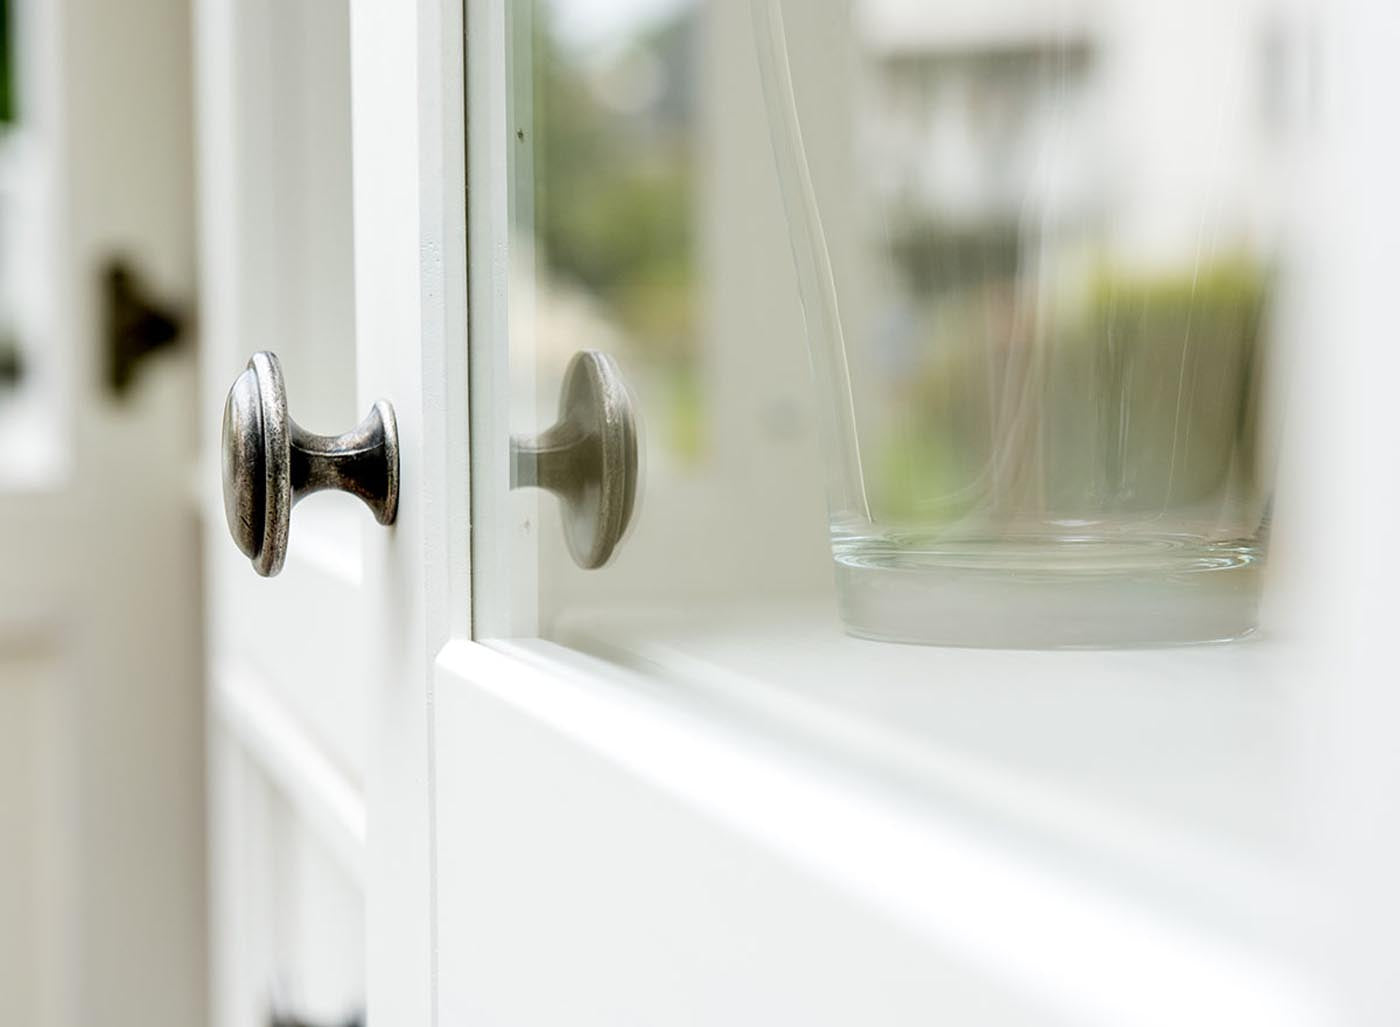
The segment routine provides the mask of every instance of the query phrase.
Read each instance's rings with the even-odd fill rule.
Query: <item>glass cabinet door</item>
[[[1060,992],[1028,971],[1038,956],[1015,911],[998,911],[997,965],[1062,1013],[1084,998],[1106,1022],[1139,1022],[1140,998],[1103,986],[1098,957],[1122,944],[1165,953],[1204,990],[1167,989],[1148,972],[1134,980],[1189,1021],[1206,993],[1261,1023],[1302,1007],[1291,903],[1307,854],[1298,697],[1286,693],[1267,568],[1284,403],[1297,354],[1310,345],[1310,234],[1319,202],[1307,175],[1319,128],[1317,6],[1299,0],[996,2],[888,0],[512,0],[467,5],[468,155],[473,638],[518,666],[553,672],[580,704],[654,703],[734,753],[785,753],[808,781],[859,782],[900,807],[895,819],[921,838],[942,832],[1049,875],[1037,884],[1104,901],[1107,919],[1065,948]],[[904,876],[893,851],[853,868],[836,850],[812,858],[845,884],[903,881],[930,903],[913,929],[972,938],[987,906],[959,921],[955,879]],[[1066,639],[1003,631],[1064,606],[1146,628],[1140,636]],[[632,774],[680,788],[682,754],[641,747],[622,760]],[[1152,630],[1185,612],[1208,626],[1223,607],[1248,612],[1221,632]],[[848,555],[870,542],[877,574],[853,606]],[[719,755],[711,791],[730,781],[735,810],[763,802]],[[950,583],[931,607],[909,585],[930,559]],[[600,568],[590,532],[609,517],[630,521]],[[1218,993],[1188,936],[1228,953]],[[974,607],[980,634],[959,639],[930,630]],[[1124,591],[1074,592],[1065,567]],[[811,806],[841,820],[835,790]],[[899,626],[868,630],[863,608]],[[1254,633],[1243,643],[1175,645]],[[985,568],[1016,572],[986,587]]]
[[[473,247],[501,258],[473,278],[476,637],[537,637],[584,645],[600,623],[630,633],[665,610],[745,624],[753,607],[801,601],[860,636],[1005,648],[1203,642],[1252,632],[1273,507],[1275,437],[1302,279],[1300,168],[1314,134],[1311,20],[1294,0],[1175,5],[1170,12],[1132,0],[1063,5],[682,0],[611,5],[515,0],[504,7],[494,119],[473,136]],[[638,429],[637,498],[626,536],[603,568],[581,569],[567,539],[578,509],[521,478],[520,447],[557,422],[569,363],[583,352],[603,353],[628,390]],[[1037,631],[1031,621],[1058,616],[1068,629]]]
[[[479,465],[490,469],[477,489],[476,540],[477,637],[543,636],[560,639],[588,630],[581,620],[607,610],[645,610],[661,604],[724,606],[741,597],[830,593],[816,424],[797,292],[753,56],[746,8],[688,2],[619,4],[517,3],[507,4],[508,90],[498,129],[510,143],[497,185],[499,244],[508,254],[495,283],[472,282],[480,318],[483,289],[491,288],[493,352],[488,377],[474,371]],[[571,358],[591,349],[615,359],[640,423],[639,494],[630,530],[606,568],[581,571],[567,549],[558,501],[534,489],[510,489],[506,436],[535,436],[558,420],[561,386]],[[480,176],[488,158],[478,153],[472,171]]]

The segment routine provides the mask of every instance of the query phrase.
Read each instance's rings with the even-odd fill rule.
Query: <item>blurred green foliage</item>
[[[1083,390],[1065,389],[1060,413],[1074,401],[1097,402],[1096,463],[1079,473],[1093,475],[1092,485],[1128,508],[1139,509],[1192,502],[1220,493],[1232,473],[1239,472],[1236,484],[1247,485],[1254,480],[1263,332],[1269,289],[1267,273],[1247,257],[1235,256],[1173,274],[1152,277],[1101,271],[1072,344],[1093,355],[1080,358],[1083,372],[1099,394],[1085,397]],[[1072,454],[1056,454],[1066,466],[1065,482],[1073,488]]]
[[[14,71],[11,0],[0,0],[0,124],[8,124],[14,121],[15,115],[14,98],[15,94]]]
[[[643,369],[663,394],[666,409],[652,414],[670,451],[684,460],[698,457],[703,446],[698,380],[695,86],[693,79],[694,16],[689,10],[641,33],[602,64],[564,48],[550,29],[548,4],[535,7],[534,58],[535,235],[549,277],[592,294],[628,341],[630,363]],[[598,84],[605,75],[624,76],[631,72],[638,80],[636,96],[608,97]]]
[[[872,492],[881,517],[911,521],[1040,509],[1047,517],[1092,518],[1206,504],[1258,502],[1258,428],[1269,275],[1248,257],[1231,257],[1194,269],[1151,275],[1130,273],[1107,266],[1094,273],[1079,298],[1038,310],[1042,325],[1018,311],[1018,294],[1010,282],[992,283],[929,300],[938,313],[920,325],[928,344],[917,372],[895,393],[872,467],[877,477]]]

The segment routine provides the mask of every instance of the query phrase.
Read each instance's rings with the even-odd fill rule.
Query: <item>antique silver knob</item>
[[[614,359],[600,352],[584,351],[576,354],[569,364],[561,390],[558,422],[537,436],[512,438],[511,487],[537,486],[553,492],[562,502],[566,543],[575,562],[584,569],[598,569],[608,561],[627,530],[634,511],[639,476],[637,427],[632,401]]]
[[[381,525],[393,524],[397,513],[399,481],[398,435],[394,413],[388,401],[378,401],[358,427],[338,437],[322,436],[305,431],[289,417],[284,383],[278,358],[270,352],[255,353],[230,390],[224,412],[222,439],[223,486],[226,518],[235,542],[261,576],[274,576],[281,570],[286,556],[291,508],[303,496],[329,488],[346,492],[363,499]]]

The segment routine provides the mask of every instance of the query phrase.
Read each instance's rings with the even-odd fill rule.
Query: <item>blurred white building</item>
[[[1206,250],[1268,254],[1287,214],[1282,199],[1307,105],[1308,25],[1296,0],[1182,0],[982,0],[976,3],[932,4],[916,0],[864,0],[858,6],[859,29],[878,67],[869,142],[879,155],[876,187],[886,207],[957,232],[999,236],[1034,246],[1043,233],[1060,240],[1087,239],[1108,247],[1114,260],[1168,267],[1190,264]]]

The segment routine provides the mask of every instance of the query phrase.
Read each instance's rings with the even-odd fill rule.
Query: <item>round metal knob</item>
[[[597,569],[607,562],[626,533],[634,511],[639,476],[638,434],[631,396],[612,357],[595,351],[582,351],[571,360],[562,386],[558,422],[535,438],[512,438],[512,487],[540,486],[556,494],[563,505],[565,539],[574,561],[584,569]]]
[[[230,390],[224,412],[222,440],[223,485],[226,517],[233,539],[261,576],[274,576],[281,570],[287,553],[291,507],[305,495],[330,488],[356,495],[368,505],[381,525],[393,524],[397,513],[399,477],[398,435],[394,413],[388,401],[378,401],[358,427],[341,436],[319,436],[306,431],[289,418],[284,382],[279,361],[271,352],[256,352]]]

